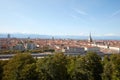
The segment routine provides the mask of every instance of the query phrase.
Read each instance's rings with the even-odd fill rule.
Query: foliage
[[[28,53],[22,53],[24,54],[19,53],[16,55],[11,59],[7,61],[0,61],[0,80],[120,80],[120,54],[116,54],[109,56],[105,56],[102,61],[101,59],[102,58],[95,53],[93,52],[89,52],[85,55],[79,56],[67,56],[62,53],[55,53],[54,55],[50,55],[43,58],[35,59]]]
[[[100,55],[99,57],[96,53],[92,52],[88,52],[86,56],[85,57],[86,62],[87,66],[86,65],[87,70],[91,72],[93,79],[94,80],[101,80],[101,75],[103,71],[103,66],[102,65]]]
[[[91,52],[93,53],[88,53],[84,56],[78,57],[77,58],[74,62],[73,60],[71,64],[74,64],[74,69],[72,69],[71,76],[71,80],[101,80],[101,75],[103,70],[101,62],[101,58],[97,55],[95,54],[97,53],[95,53]]]
[[[28,64],[24,66],[20,74],[21,78],[21,80],[37,80],[38,78],[38,74],[37,76],[38,73],[36,71],[36,64],[34,63],[30,64]]]
[[[102,75],[103,80],[120,80],[120,54],[114,54],[110,56],[108,61],[104,61],[105,65],[104,64],[104,68],[103,77]],[[104,60],[106,60],[105,58]]]
[[[85,58],[84,57],[80,57],[78,58],[77,58],[74,65],[74,69],[72,69],[72,71],[70,75],[71,78],[69,79],[74,80],[90,80],[88,79],[92,80],[91,74],[90,73],[87,69],[86,66],[87,68]],[[91,77],[91,78],[90,79],[90,77]]]
[[[110,61],[112,64],[113,74],[112,75],[112,79],[116,80],[120,80],[120,55],[118,54],[114,55],[112,55],[110,59],[112,61]]]
[[[2,80],[3,72],[4,71],[3,68],[8,62],[9,61],[4,61],[0,60],[0,80]]]
[[[26,54],[18,54],[16,55],[10,60],[9,61],[5,66],[4,68],[4,72],[3,75],[4,73],[3,80],[23,80],[23,75],[21,75],[24,71],[26,66],[27,69],[29,65],[35,63],[35,61],[33,57],[29,54],[27,53],[28,54],[24,53]],[[28,76],[24,77],[27,79],[24,80],[28,80],[27,77],[28,77]],[[29,69],[31,70],[31,66]],[[25,75],[27,73],[26,71]],[[30,76],[34,76],[32,75],[31,75]]]
[[[65,55],[61,53],[58,53],[53,56],[50,56],[43,59],[38,60],[37,65],[37,70],[39,73],[39,79],[42,80],[67,80],[67,75],[68,77],[67,73],[67,69],[66,64],[67,64],[67,60]]]
[[[102,75],[102,79],[105,80],[112,80],[112,74],[113,76],[112,72],[113,74],[113,69],[112,65],[113,67],[112,63],[109,62],[105,64],[104,67],[104,71]]]

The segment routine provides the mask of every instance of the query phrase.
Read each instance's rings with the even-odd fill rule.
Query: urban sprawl
[[[85,40],[81,40],[67,39],[56,39],[53,37],[50,39],[38,39],[40,38],[33,39],[29,38],[31,37],[25,38],[11,38],[11,35],[9,34],[8,33],[7,38],[0,38],[0,51],[9,50],[27,51],[28,50],[41,50],[46,48],[47,49],[50,49],[45,51],[48,52],[50,51],[48,50],[53,50],[51,51],[57,52],[61,52],[69,54],[73,53],[78,54],[83,54],[90,51],[98,53],[98,55],[112,54],[116,53],[120,53],[120,41],[116,40],[93,40],[91,34],[87,37],[89,38]]]

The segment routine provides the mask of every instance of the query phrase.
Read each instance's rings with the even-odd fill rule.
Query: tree
[[[88,52],[86,56],[85,57],[86,67],[88,71],[92,74],[93,78],[93,80],[101,80],[101,75],[103,71],[103,67],[101,63],[101,59],[100,56],[99,56],[94,52]]]
[[[103,63],[103,66],[109,62],[110,62],[110,57],[107,55],[106,54],[103,58],[102,65]]]
[[[107,62],[104,66],[104,70],[102,76],[102,80],[114,80],[112,79],[113,71],[113,64],[111,62]]]
[[[110,57],[110,61],[112,64],[112,71],[113,69],[112,76],[112,80],[120,80],[120,54],[115,54]]]
[[[42,59],[38,59],[37,64],[36,62],[37,66],[37,69],[36,69],[38,73],[38,76],[39,80],[52,80],[51,77],[48,72],[48,65],[49,67],[48,63],[49,57],[46,57]]]
[[[33,68],[34,70],[33,65],[29,65],[35,63],[35,60],[34,59],[30,54],[26,53],[24,54],[18,54],[16,55],[11,59],[9,61],[7,64],[6,66],[5,64],[4,71],[3,75],[4,73],[3,80],[23,80],[22,77],[23,79],[23,75],[20,74],[28,70],[33,70]],[[24,76],[24,77],[25,80],[29,80],[27,78],[28,76]],[[28,75],[31,76],[33,75],[31,74]],[[26,72],[25,74],[27,75]],[[27,68],[29,69],[26,69]],[[26,79],[25,78],[26,77]]]
[[[37,80],[38,78],[38,74],[37,76],[38,73],[36,71],[36,64],[34,63],[30,64],[28,64],[24,66],[20,74],[21,78],[19,79],[24,80]]]
[[[68,61],[67,66],[67,70],[69,77],[68,76],[69,80],[71,80],[73,79],[73,77],[75,69],[76,61],[76,57],[74,56],[69,56],[67,57]]]
[[[9,61],[5,60],[6,61],[0,60],[0,80],[2,80],[3,74],[3,68],[7,63]]]
[[[68,75],[67,72],[67,66],[66,68],[67,61],[66,56],[62,53],[56,53],[55,55],[47,57],[43,59],[38,60],[37,65],[37,70],[39,73],[39,79],[42,80],[67,80]]]
[[[87,70],[87,65],[86,64],[85,57],[83,56],[78,58],[77,56],[77,59],[76,59],[73,71],[71,73],[71,80],[93,80],[93,77],[92,79],[90,71]]]
[[[104,71],[102,76],[103,80],[120,80],[120,54],[115,54],[111,55],[109,59],[106,60],[106,57],[104,63],[105,64],[104,67]]]
[[[103,67],[102,80],[112,80],[113,67],[113,63],[111,62],[110,61],[110,57],[106,55],[105,55],[103,59]]]

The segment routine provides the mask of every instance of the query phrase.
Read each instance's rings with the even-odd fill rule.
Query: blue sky
[[[30,33],[35,34],[54,35],[88,35],[91,31],[92,35],[99,36],[108,35],[120,36],[120,0],[0,0],[0,33]]]

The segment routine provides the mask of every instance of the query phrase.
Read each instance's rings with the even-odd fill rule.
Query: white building
[[[100,48],[99,47],[95,47],[90,46],[86,47],[85,46],[85,51],[89,52],[93,51],[91,52],[100,52]]]
[[[69,53],[84,53],[85,52],[84,48],[80,47],[64,47],[66,48],[62,49],[62,52]]]

